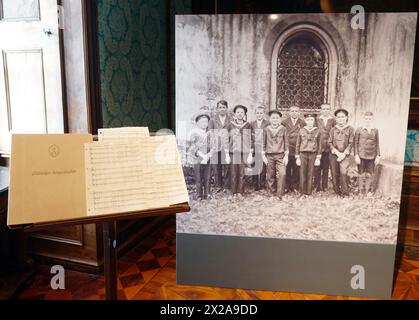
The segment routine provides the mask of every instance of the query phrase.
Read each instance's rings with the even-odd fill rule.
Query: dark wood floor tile
[[[139,261],[138,260],[137,265],[141,272],[146,271],[148,271],[154,269],[159,269],[160,267],[160,266],[157,260],[153,259],[154,260]]]

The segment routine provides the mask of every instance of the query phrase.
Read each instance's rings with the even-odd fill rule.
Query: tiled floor
[[[175,232],[175,225],[172,219],[162,231],[148,238],[142,245],[135,248],[118,260],[118,299],[139,299],[143,300],[150,299],[356,299],[346,297],[280,292],[202,287],[176,285]],[[66,271],[66,290],[51,290],[50,285],[51,274],[46,266],[38,266],[34,282],[20,294],[19,299],[104,299],[104,276],[94,275],[71,271]],[[396,276],[396,280],[392,299],[419,299],[419,261],[403,258]]]

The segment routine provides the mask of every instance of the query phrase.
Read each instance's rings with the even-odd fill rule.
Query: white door
[[[61,78],[58,14],[57,0],[0,0],[0,153],[10,153],[10,133],[62,133],[64,129]]]

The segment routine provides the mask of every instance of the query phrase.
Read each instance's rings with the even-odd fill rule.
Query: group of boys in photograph
[[[247,122],[248,108],[242,105],[236,105],[230,113],[227,101],[222,100],[217,103],[215,114],[199,113],[194,119],[196,126],[189,134],[188,158],[194,172],[197,199],[204,200],[214,193],[229,189],[234,197],[242,197],[245,193],[245,175],[251,175],[254,191],[266,189],[269,194],[280,199],[287,192],[296,192],[303,197],[311,195],[313,191],[321,192],[328,189],[329,169],[331,173],[333,189],[336,194],[343,197],[350,194],[348,171],[351,163],[352,152],[358,169],[358,186],[360,194],[367,194],[374,191],[372,180],[375,168],[380,161],[379,132],[373,125],[374,116],[372,112],[365,112],[363,125],[355,130],[348,122],[349,112],[341,107],[333,112],[330,104],[321,104],[319,112],[302,112],[298,106],[290,106],[287,118],[277,109],[269,110],[267,114],[263,105],[255,108],[255,121]],[[212,175],[214,179],[214,190],[210,191]]]

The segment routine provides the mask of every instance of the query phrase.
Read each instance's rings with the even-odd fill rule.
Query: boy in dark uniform
[[[355,134],[354,150],[355,156],[355,161],[358,165],[359,181],[359,190],[361,194],[364,194],[375,190],[371,190],[372,177],[374,173],[375,166],[379,164],[380,158],[379,135],[378,129],[374,128],[372,124],[374,116],[372,112],[365,112],[364,117],[365,126],[358,128]]]
[[[265,188],[266,178],[266,165],[263,163],[261,155],[262,149],[264,128],[266,128],[270,123],[264,118],[265,114],[265,108],[262,106],[258,106],[255,110],[256,120],[250,123],[252,131],[252,149],[254,150],[255,158],[255,166],[253,169],[255,173],[252,178],[254,187],[256,191],[260,190]]]
[[[227,127],[231,120],[230,116],[228,114],[228,103],[224,100],[220,100],[217,104],[216,110],[216,114],[210,119],[208,128],[211,132],[211,136],[212,142],[215,147],[215,153],[211,160],[211,165],[215,180],[215,184],[217,191],[221,191],[222,188],[226,188],[226,189],[230,187],[229,164],[224,163],[226,157],[224,153],[225,147],[222,143],[226,140],[225,138],[228,134]]]
[[[284,193],[285,185],[286,166],[288,162],[289,146],[286,128],[281,123],[282,112],[276,110],[272,110],[269,112],[270,120],[270,125],[264,129],[264,138],[262,154],[263,161],[267,166],[267,181],[268,189],[271,194],[276,194],[281,200]]]
[[[332,127],[336,125],[335,119],[331,113],[331,106],[328,104],[322,104],[320,114],[317,118],[317,127],[319,128],[321,135],[321,150],[322,154],[320,162],[320,166],[315,168],[314,176],[314,186],[316,189],[316,191],[325,191],[328,187],[329,169],[330,149],[328,145],[328,140],[330,131]]]
[[[197,193],[197,199],[202,200],[207,199],[210,191],[210,166],[209,161],[213,153],[211,146],[210,138],[208,128],[208,124],[210,117],[206,114],[200,114],[196,116],[195,120],[197,127],[191,130],[189,139],[190,141],[189,156],[191,157],[194,170]]]
[[[349,195],[348,177],[349,157],[354,141],[354,131],[352,127],[347,124],[348,118],[348,111],[344,109],[339,109],[335,111],[336,124],[330,131],[328,143],[330,148],[330,164],[332,176],[332,181],[334,190],[337,195],[345,196]]]
[[[297,106],[291,106],[289,110],[289,117],[282,121],[282,125],[286,128],[289,144],[289,156],[288,163],[286,167],[286,183],[288,191],[298,190],[299,180],[299,168],[296,164],[295,154],[295,150],[298,134],[300,129],[304,127],[305,123],[300,117],[300,108]]]
[[[247,107],[240,105],[236,105],[233,110],[235,117],[235,119],[230,122],[227,127],[228,133],[229,133],[225,145],[229,147],[225,149],[226,159],[226,163],[230,163],[231,185],[231,190],[234,196],[236,194],[244,195],[244,183],[245,169],[246,163],[252,162],[252,155],[253,151],[251,147],[251,125],[246,121]]]
[[[302,195],[311,195],[314,170],[314,167],[320,165],[320,160],[322,156],[321,151],[321,134],[319,128],[315,127],[315,114],[310,113],[305,115],[306,126],[300,130],[297,139],[295,155],[296,159],[296,163],[300,168],[300,191]]]

